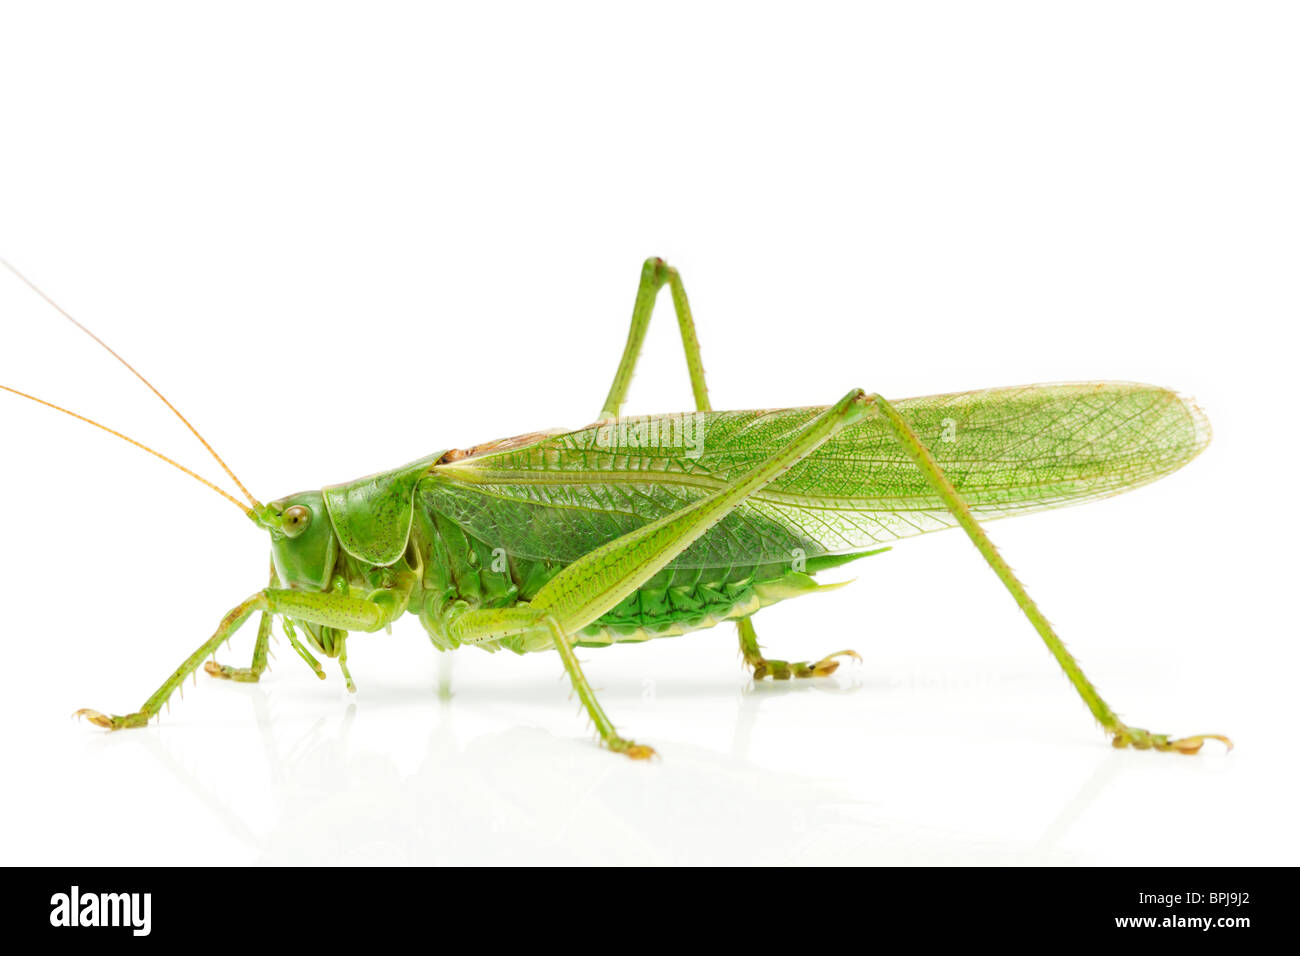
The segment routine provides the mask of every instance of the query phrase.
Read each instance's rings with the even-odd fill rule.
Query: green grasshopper
[[[527,434],[465,449],[442,450],[390,471],[260,504],[182,414],[128,363],[7,264],[15,274],[140,378],[190,429],[239,488],[248,504],[165,456],[97,422],[12,388],[5,389],[106,430],[184,471],[233,502],[271,538],[271,583],[229,611],[218,627],[134,713],[112,716],[84,708],[76,713],[109,730],[144,726],[200,664],[213,677],[252,683],[266,671],[273,617],[281,617],[289,642],[321,680],[326,676],[312,651],[336,659],[351,691],[346,645],[351,633],[384,630],[406,613],[416,615],[439,652],[470,644],[489,650],[556,651],[604,746],[635,759],[655,752],[618,734],[583,673],[574,648],[642,641],[736,621],[742,656],[757,680],[829,676],[852,651],[839,651],[810,663],[764,658],[751,617],[777,601],[839,586],[817,584],[817,573],[887,550],[882,543],[955,525],[963,529],[1034,627],[1114,746],[1195,754],[1215,734],[1176,738],[1125,725],[1103,700],[981,527],[979,522],[1089,501],[1140,487],[1185,465],[1210,442],[1209,422],[1196,406],[1169,390],[1127,382],[1035,385],[890,401],[855,388],[829,407],[714,412],[710,406],[694,322],[680,274],[659,258],[644,263],[625,349],[597,423],[572,432]],[[691,381],[695,412],[633,419],[619,418],[659,291],[670,287]],[[232,667],[208,659],[255,613],[260,621],[250,667]]]

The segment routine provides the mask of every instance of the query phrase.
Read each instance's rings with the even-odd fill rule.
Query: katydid
[[[213,677],[256,682],[265,671],[273,618],[280,617],[290,643],[321,679],[326,675],[312,652],[336,659],[350,691],[346,644],[353,633],[382,630],[407,613],[416,616],[439,652],[473,645],[489,650],[556,651],[604,746],[637,759],[655,752],[618,734],[584,675],[575,649],[675,635],[734,620],[742,654],[756,680],[829,676],[852,650],[801,663],[766,659],[759,646],[752,616],[774,602],[841,585],[816,583],[819,572],[884,551],[895,539],[960,525],[1032,624],[1114,746],[1195,754],[1214,734],[1176,738],[1125,725],[1098,693],[983,530],[980,522],[1098,499],[1142,486],[1183,466],[1208,445],[1211,429],[1202,411],[1172,391],[1136,383],[1080,383],[1001,388],[897,401],[854,389],[828,407],[715,412],[711,410],[693,317],[679,273],[659,258],[644,263],[625,350],[596,424],[573,431],[526,434],[465,449],[439,450],[389,472],[259,503],[187,420],[144,377],[8,264],[10,270],[136,374],[194,432],[248,502],[152,449],[85,417],[6,386],[0,388],[71,415],[133,443],[208,485],[234,503],[271,538],[270,584],[230,610],[212,635],[133,713],[112,716],[84,708],[76,713],[109,730],[147,725],[181,683],[201,665]],[[694,412],[629,419],[619,417],[659,291],[669,286],[693,390]],[[214,654],[253,614],[260,618],[251,664],[242,668],[215,663]]]

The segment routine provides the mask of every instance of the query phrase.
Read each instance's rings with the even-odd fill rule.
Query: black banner
[[[791,873],[759,868],[721,879],[688,869],[670,877],[633,870],[599,873],[422,872],[410,869],[333,870],[229,869],[55,869],[9,870],[17,889],[6,894],[7,926],[25,931],[43,930],[53,937],[75,935],[79,942],[165,940],[190,942],[206,932],[246,939],[251,932],[333,945],[351,939],[374,944],[376,933],[406,930],[436,946],[439,937],[430,928],[441,924],[503,936],[566,924],[572,932],[601,928],[612,944],[624,938],[643,944],[659,932],[675,934],[702,923],[739,944],[755,931],[777,937],[836,931],[899,934],[929,941],[1119,939],[1166,940],[1179,946],[1194,938],[1228,946],[1290,929],[1291,871],[1261,869],[881,869]]]

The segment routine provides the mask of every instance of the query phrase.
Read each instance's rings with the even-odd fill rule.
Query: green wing
[[[609,540],[713,492],[757,465],[812,420],[821,408],[669,414],[600,424],[523,443],[507,442],[433,469],[419,486],[425,505],[443,512],[486,543],[520,557],[568,562]],[[1001,518],[1102,498],[1146,484],[1183,466],[1208,444],[1211,429],[1202,411],[1175,393],[1144,384],[1082,383],[1015,387],[915,398],[895,403],[981,520]],[[736,510],[671,564],[670,568],[720,567],[790,561],[794,557],[844,554],[956,524],[894,439],[879,415],[847,429]]]

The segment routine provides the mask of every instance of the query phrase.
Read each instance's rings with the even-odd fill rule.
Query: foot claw
[[[112,731],[125,728],[146,726],[151,718],[143,713],[137,713],[126,715],[107,715],[92,709],[80,709],[73,716],[77,718],[84,718],[96,726]]]
[[[1168,741],[1168,748],[1189,755],[1198,753],[1207,740],[1217,740],[1225,745],[1225,753],[1231,752],[1234,746],[1230,738],[1223,735],[1213,734],[1204,734]]]
[[[834,653],[826,656],[811,667],[812,672],[809,676],[829,676],[837,670],[841,663],[834,658],[843,657],[848,657],[861,664],[863,658],[856,652],[850,649]]]
[[[619,738],[615,738],[608,743],[609,749],[635,760],[645,760],[657,756],[656,750],[647,745],[643,745]]]
[[[1207,740],[1217,740],[1224,744],[1227,752],[1233,750],[1233,744],[1229,737],[1216,734],[1204,734],[1170,740],[1166,734],[1155,734],[1143,729],[1121,725],[1112,732],[1112,745],[1119,750],[1129,746],[1142,750],[1153,749],[1164,752],[1176,752],[1187,755],[1197,754]]]
[[[84,708],[75,712],[74,718],[83,718],[95,725],[107,729],[112,730],[117,729],[112,718],[96,710]]]

